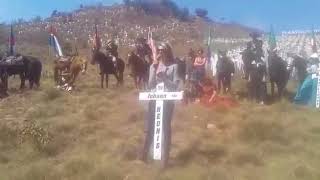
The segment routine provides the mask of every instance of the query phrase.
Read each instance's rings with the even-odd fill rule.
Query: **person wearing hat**
[[[135,51],[137,56],[147,64],[150,65],[152,64],[152,51],[148,44],[146,39],[142,37],[138,37],[135,42]]]
[[[249,74],[251,63],[254,59],[253,46],[252,42],[248,42],[247,45],[246,49],[241,53],[242,57],[242,60],[244,65],[243,69],[244,73],[243,79],[248,80],[249,76]]]
[[[165,91],[177,91],[179,86],[180,80],[178,74],[178,68],[177,64],[175,64],[173,55],[172,50],[169,44],[165,43],[161,43],[158,47],[157,51],[158,55],[157,61],[156,61],[150,66],[149,77],[149,88],[154,91],[158,83],[164,83],[165,87]],[[163,110],[163,154],[161,162],[162,168],[167,167],[169,156],[171,144],[171,124],[174,108],[174,101],[164,101]],[[148,111],[145,123],[145,139],[141,159],[146,162],[149,151],[153,141],[155,122],[155,109],[156,101],[150,101],[148,107]]]
[[[251,44],[252,42],[252,48],[255,55],[257,59],[259,59],[263,57],[264,57],[263,48],[263,42],[260,38],[259,40],[260,34],[256,33],[258,32],[254,32],[250,34],[250,36],[252,39]]]
[[[116,44],[114,40],[108,40],[106,47],[106,52],[107,56],[111,58],[114,64],[114,67],[117,67],[118,50],[118,46]]]
[[[106,45],[106,51],[112,55],[116,57],[118,57],[118,53],[117,50],[118,52],[118,47],[115,42],[114,40],[108,40],[107,44]]]

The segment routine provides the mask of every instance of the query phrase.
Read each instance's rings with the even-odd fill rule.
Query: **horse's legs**
[[[71,76],[70,80],[68,84],[69,84],[69,86],[73,87],[74,84],[76,79],[78,76],[80,72],[80,69],[79,71],[73,72],[71,72]]]
[[[140,77],[136,76],[134,77],[133,77],[136,90],[137,89],[139,89],[138,80],[139,82],[138,78]]]
[[[33,89],[34,81],[33,79],[29,79],[29,88],[32,89]]]
[[[100,77],[101,75],[101,88],[104,88],[104,84],[103,86],[104,82],[104,78],[105,74],[103,73],[101,73]]]
[[[59,77],[58,73],[58,69],[56,67],[54,70],[54,80],[56,84],[59,84],[58,75]]]
[[[21,82],[20,87],[20,89],[24,89],[25,87],[25,76],[22,72],[20,75]]]
[[[4,86],[6,93],[8,90],[8,78],[9,78],[8,74],[5,74],[3,78],[5,78],[3,80]]]
[[[36,77],[35,78],[35,83],[38,89],[40,86],[40,81],[41,75],[40,75]]]
[[[269,82],[271,83],[271,96],[273,99],[274,95],[274,87],[275,89],[274,85],[275,86],[273,81]]]
[[[113,74],[117,80],[117,87],[120,83],[120,80],[118,74],[117,73],[113,73]]]
[[[123,85],[124,81],[123,76],[123,72],[119,72],[119,74],[120,84]]]
[[[108,84],[109,76],[110,75],[106,74],[106,88],[108,88]]]
[[[278,97],[280,100],[283,96],[284,90],[285,89],[284,85],[283,85],[279,83],[277,85],[278,93]]]

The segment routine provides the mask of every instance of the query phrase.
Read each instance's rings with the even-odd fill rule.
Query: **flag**
[[[56,33],[53,27],[51,25],[50,29],[49,42],[49,46],[53,48],[57,56],[58,55],[60,57],[62,57],[63,56],[62,49],[59,42],[57,36],[56,38]]]
[[[269,49],[272,50],[276,49],[277,45],[275,32],[274,31],[273,26],[271,26],[269,35],[269,39],[268,43],[269,45]]]
[[[95,24],[95,29],[94,42],[94,46],[98,51],[101,47],[101,40],[98,33],[98,29],[97,24]]]
[[[13,25],[11,25],[10,35],[9,40],[9,53],[10,55],[14,55],[15,45],[15,38],[14,34]]]
[[[148,43],[152,51],[153,61],[156,65],[157,63],[157,49],[154,41],[152,35],[152,33],[149,26],[148,39]]]
[[[207,46],[207,51],[208,55],[207,53],[208,61],[210,61],[211,57],[211,51],[212,37],[211,27],[209,27],[209,32]]]
[[[312,47],[312,51],[313,53],[317,53],[317,45],[315,33],[314,29],[312,27],[312,41],[311,39]]]

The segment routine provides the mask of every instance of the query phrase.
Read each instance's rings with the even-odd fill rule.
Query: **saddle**
[[[55,64],[57,64],[58,65],[60,70],[64,73],[68,73],[69,71],[70,66],[71,62],[71,59],[73,58],[64,57],[60,57],[60,58],[55,60]]]
[[[23,65],[23,57],[21,56],[9,56],[0,61],[0,64],[3,65]]]

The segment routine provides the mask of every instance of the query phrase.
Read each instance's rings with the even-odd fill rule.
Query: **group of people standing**
[[[212,63],[210,58],[210,55],[206,55],[201,47],[196,54],[191,48],[188,55],[189,57],[186,63],[187,65],[186,79],[188,85],[185,94],[191,100],[199,100],[202,102],[206,101],[204,96],[209,96],[208,101],[204,104],[213,104],[217,98],[219,94],[227,94],[231,92],[231,87],[232,77],[235,73],[235,69],[233,61],[228,57],[226,51],[218,51],[218,60],[216,64],[215,64],[217,72],[213,78],[210,74],[210,67]]]

